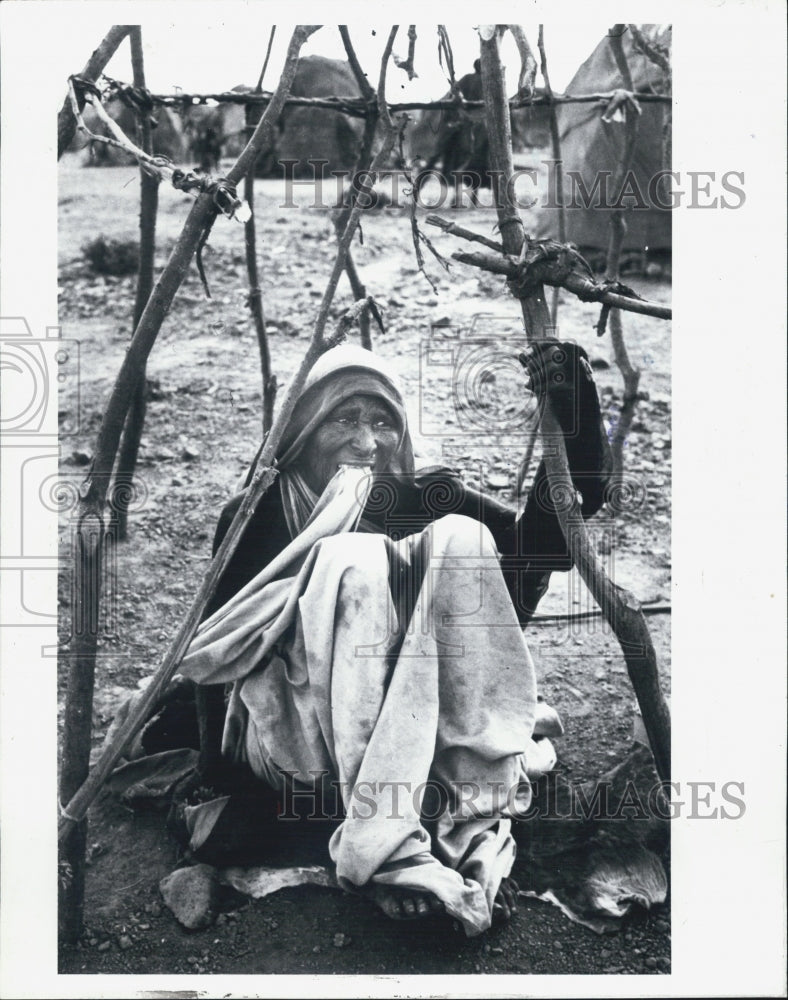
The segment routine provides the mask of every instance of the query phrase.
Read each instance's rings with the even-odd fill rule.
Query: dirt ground
[[[228,899],[227,912],[208,930],[187,933],[162,904],[157,883],[179,863],[161,813],[132,813],[104,794],[91,812],[84,938],[60,957],[62,973],[430,973],[664,973],[670,969],[670,905],[629,917],[616,935],[600,937],[547,904],[525,899],[513,921],[469,941],[442,918],[408,924],[390,921],[371,905],[335,890],[298,886],[256,901]],[[212,297],[207,299],[193,264],[148,361],[148,412],[138,471],[140,494],[130,516],[130,538],[111,552],[94,709],[94,742],[97,749],[122,698],[155,669],[189,606],[210,560],[214,522],[260,442],[259,354],[248,308],[242,225],[220,218],[203,257]],[[445,337],[447,331],[468,331],[476,316],[473,335],[510,353],[522,340],[517,306],[501,280],[456,263],[447,274],[428,253],[427,268],[436,290],[416,271],[407,212],[394,208],[367,214],[353,252],[368,290],[381,306],[387,332],[374,334],[375,349],[393,363],[405,384],[417,451],[423,465],[440,461],[458,468],[466,479],[509,501],[524,439],[519,426],[502,431],[500,413],[518,414],[522,391],[510,368],[493,360],[497,378],[478,386],[472,365],[455,380],[467,395],[452,405],[450,347],[461,367],[469,343]],[[102,412],[129,339],[135,277],[103,277],[90,271],[81,248],[99,234],[116,239],[137,239],[139,180],[135,168],[83,169],[75,156],[64,157],[60,169],[60,321],[63,338],[79,343],[79,375],[64,383],[60,398],[62,474],[78,483],[94,446]],[[625,454],[632,501],[614,520],[603,512],[589,526],[610,575],[645,603],[670,601],[670,323],[630,314],[624,318],[628,348],[650,398],[640,404]],[[567,732],[557,743],[560,765],[572,780],[594,779],[624,757],[633,743],[634,698],[618,642],[598,618],[532,626],[527,633],[544,697],[560,711]],[[273,366],[281,384],[293,371],[304,349],[334,256],[335,242],[327,210],[310,206],[314,190],[301,187],[288,208],[279,181],[257,182],[258,250]],[[598,308],[561,294],[558,335],[584,345],[593,362],[605,412],[612,425],[621,403],[622,385],[608,338],[595,337]],[[157,236],[157,266],[164,265],[192,199],[162,187]],[[555,575],[540,614],[591,611],[594,603],[575,573]],[[70,633],[71,525],[67,509],[62,518],[61,641],[67,650]],[[670,616],[648,617],[666,693],[670,678]],[[647,299],[670,303],[670,276],[657,272],[628,279]],[[465,227],[492,235],[494,218],[487,191],[481,208],[451,213]],[[437,249],[446,257],[461,245],[458,239],[427,229]],[[335,321],[352,299],[343,280],[332,313]],[[65,657],[60,686],[60,713],[65,689]]]

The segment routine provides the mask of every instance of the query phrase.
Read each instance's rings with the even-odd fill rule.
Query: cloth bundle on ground
[[[553,746],[536,731],[537,700],[534,668],[522,632],[553,570],[568,568],[568,557],[541,466],[522,517],[465,487],[445,469],[416,474],[404,406],[396,381],[379,358],[358,348],[341,347],[325,354],[310,373],[278,452],[279,479],[258,506],[181,667],[183,674],[220,699],[231,685],[221,740],[222,758],[248,770],[276,793],[321,786],[337,792],[342,812],[328,843],[339,886],[364,893],[382,885],[434,895],[471,936],[489,928],[498,887],[512,869],[516,852],[510,818],[525,815],[532,798],[531,782],[555,765]],[[320,494],[310,488],[301,456],[339,404],[362,396],[383,404],[397,432],[384,462],[367,469],[341,464]],[[551,399],[567,436],[571,471],[587,516],[602,504],[607,452],[595,388],[579,351],[561,345],[575,377],[555,380],[563,389]],[[204,844],[227,807],[226,795],[183,814],[193,848]],[[222,513],[214,542],[218,546],[242,497],[238,497]]]

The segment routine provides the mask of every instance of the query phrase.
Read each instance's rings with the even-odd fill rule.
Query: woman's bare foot
[[[501,883],[493,904],[493,912],[494,916],[498,916],[505,920],[509,920],[513,915],[517,913],[517,899],[519,891],[519,887],[513,879],[509,878],[504,878]]]
[[[443,911],[444,907],[443,903],[431,893],[387,885],[376,885],[371,895],[371,899],[380,907],[387,916],[393,919],[406,920],[421,918]]]

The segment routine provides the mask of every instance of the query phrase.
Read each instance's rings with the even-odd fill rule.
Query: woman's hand
[[[555,395],[562,398],[575,391],[580,381],[586,379],[593,381],[593,374],[584,348],[569,342],[548,339],[531,344],[519,357],[530,381],[529,389],[540,398],[547,393],[551,398]]]

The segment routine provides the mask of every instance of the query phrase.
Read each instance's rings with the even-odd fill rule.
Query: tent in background
[[[594,197],[590,207],[569,207],[572,193],[566,171],[577,171],[588,189],[592,192],[595,179],[602,170],[614,175],[620,160],[625,138],[624,122],[603,123],[604,106],[589,104],[560,104],[556,109],[564,168],[567,240],[583,248],[607,249],[611,209],[595,206],[599,196]],[[648,209],[627,210],[625,216],[627,228],[623,249],[640,251],[669,250],[671,246],[671,211],[653,206],[648,196],[649,182],[659,170],[670,170],[670,106],[663,103],[642,103],[632,167],[638,188],[649,203]],[[565,90],[568,96],[611,91],[625,86],[606,35],[581,66]],[[623,35],[623,47],[631,72],[635,92],[670,93],[670,77],[637,47],[629,30]],[[535,237],[558,237],[558,208],[539,206]],[[640,30],[649,42],[670,49],[671,31],[669,26],[641,25]],[[581,206],[583,200],[575,193],[575,203]],[[664,190],[659,197],[668,200]]]

